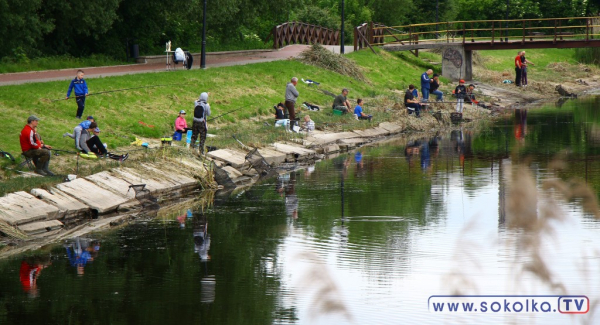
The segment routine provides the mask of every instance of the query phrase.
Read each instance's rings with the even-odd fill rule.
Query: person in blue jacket
[[[76,78],[72,80],[69,86],[67,93],[66,99],[70,99],[69,98],[73,89],[76,97],[76,101],[78,109],[77,108],[76,118],[81,119],[85,106],[85,99],[88,94],[88,89],[86,81],[83,78],[85,73],[81,70],[78,69]]]
[[[429,69],[421,75],[421,83],[422,99],[423,103],[428,101],[431,82],[434,80],[429,77],[433,74],[433,69]]]

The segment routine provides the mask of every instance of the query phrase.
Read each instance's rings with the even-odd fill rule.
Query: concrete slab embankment
[[[59,184],[49,189],[32,189],[31,193],[21,192],[12,193],[0,198],[0,222],[10,231],[3,231],[7,237],[14,229],[14,234],[25,234],[29,239],[52,235],[60,233],[65,225],[76,225],[90,220],[89,216],[100,216],[116,212],[129,211],[142,208],[143,204],[136,197],[136,192],[130,186],[145,184],[149,194],[159,197],[170,197],[176,195],[182,195],[200,187],[198,180],[193,177],[203,177],[207,175],[207,170],[203,163],[197,160],[186,159],[168,160],[162,163],[141,163],[135,169],[122,167]]]

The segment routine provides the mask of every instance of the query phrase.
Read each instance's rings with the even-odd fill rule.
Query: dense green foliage
[[[0,0],[0,57],[5,61],[20,61],[42,56],[69,55],[79,57],[94,54],[106,54],[118,59],[124,59],[126,55],[126,43],[139,44],[141,54],[157,54],[163,51],[165,42],[170,40],[178,47],[196,50],[201,43],[202,11],[203,0],[177,0],[169,2],[150,0],[101,0],[92,2],[45,0]],[[260,0],[207,0],[208,50],[259,47],[266,40],[273,27],[285,21],[302,21],[338,29],[341,21],[341,0],[288,0],[282,1]],[[434,22],[436,18],[436,3],[439,9],[439,21],[486,19],[504,19],[506,12],[506,2],[502,0],[405,0],[345,0],[346,33],[345,42],[351,42],[353,27],[371,20],[393,26],[411,23]],[[600,8],[598,1],[584,0],[547,1],[541,2],[530,0],[511,0],[509,18],[532,18],[594,15]]]

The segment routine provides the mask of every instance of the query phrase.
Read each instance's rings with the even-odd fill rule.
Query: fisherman
[[[200,138],[199,149],[201,154],[204,155],[204,147],[206,139],[207,133],[207,117],[211,115],[210,106],[208,100],[210,93],[202,92],[198,100],[194,102],[194,116],[192,128],[192,133],[191,142],[193,147],[195,147],[195,144],[198,137],[200,134]]]
[[[357,119],[362,120],[367,120],[371,121],[372,117],[372,115],[368,115],[363,112],[362,106],[363,104],[363,100],[359,98],[358,100],[357,98],[357,105],[354,110],[354,114],[356,115]]]
[[[463,111],[464,99],[467,95],[467,90],[465,86],[464,85],[465,82],[462,78],[459,82],[459,85],[455,88],[455,92],[454,92],[457,99],[456,110],[457,112],[462,114]]]
[[[465,102],[474,105],[478,104],[478,101],[476,101],[474,93],[475,85],[470,83],[466,90]]]
[[[521,57],[522,51],[519,51],[516,57],[515,58],[515,72],[516,76],[515,79],[515,83],[517,87],[521,86],[522,72],[522,68]]]
[[[415,86],[411,84],[405,93],[404,102],[407,109],[408,114],[412,114],[412,111],[415,111],[417,117],[420,117],[420,113],[421,107],[418,100],[414,98],[413,91],[415,88]]]
[[[285,101],[285,107],[287,108],[290,120],[293,125],[297,125],[295,119],[295,105],[299,94],[296,88],[298,82],[298,78],[292,77],[290,82],[286,84]]]
[[[347,100],[347,96],[349,92],[347,88],[344,88],[341,94],[335,97],[332,107],[335,111],[336,110],[342,111],[343,115],[351,110],[351,105],[349,101]]]
[[[521,86],[525,88],[528,84],[527,73],[527,66],[530,65],[535,65],[534,63],[526,59],[525,55],[525,51],[522,51],[520,56],[521,64]]]
[[[439,75],[437,74],[433,74],[433,78],[430,87],[430,94],[433,94],[437,96],[436,101],[439,102],[443,101],[443,92],[439,90],[439,85],[440,87],[439,80]]]
[[[35,173],[44,176],[56,176],[48,169],[51,156],[50,148],[52,150],[51,146],[43,144],[40,139],[35,130],[39,122],[39,118],[34,115],[30,115],[20,135],[20,143],[22,151],[22,155],[32,160],[36,168]]]
[[[429,69],[421,75],[421,84],[422,100],[423,102],[427,102],[429,98],[429,96],[431,84],[433,80],[429,77],[433,74],[433,69]]]
[[[94,117],[92,116],[88,116],[86,120],[80,123],[75,127],[74,126],[73,132],[72,134],[67,132],[63,134],[63,137],[67,137],[67,136],[74,139],[75,141],[75,145],[78,150],[82,150],[79,144],[80,139],[82,130],[84,129],[88,129],[90,124],[95,121]]]
[[[76,101],[78,109],[77,108],[76,118],[81,119],[85,106],[85,100],[88,95],[88,89],[86,81],[83,79],[84,75],[83,70],[78,70],[77,73],[76,78],[73,79],[70,84],[67,92],[66,99],[68,100],[70,96],[73,89],[76,97]]]
[[[185,117],[186,113],[185,110],[181,110],[178,116],[175,121],[175,132],[184,133],[191,129],[187,127],[187,123]]]

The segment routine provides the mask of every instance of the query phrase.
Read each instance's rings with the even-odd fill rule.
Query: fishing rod
[[[93,93],[86,95],[75,96],[75,98],[84,97],[88,97],[90,96],[103,94],[131,90],[148,88],[163,87],[181,85],[185,85],[182,83],[178,83],[180,84],[168,84],[158,85],[144,86],[119,89],[104,91]],[[71,97],[67,97],[65,98],[50,100],[50,102],[54,102],[58,101],[67,100]]]
[[[206,122],[214,120],[218,118],[240,110],[244,108],[242,107],[237,109],[236,109],[222,114],[212,118],[206,120],[208,121]]]

